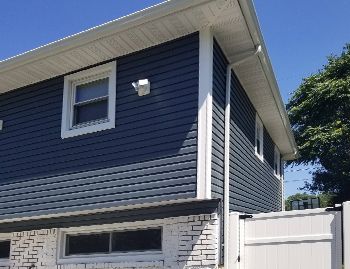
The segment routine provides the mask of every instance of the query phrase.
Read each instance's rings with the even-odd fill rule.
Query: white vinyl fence
[[[343,204],[343,247],[344,265],[344,269],[350,269],[350,202],[347,202]]]
[[[228,269],[235,269],[342,269],[342,253],[344,249],[344,269],[350,269],[350,201],[343,204],[343,219],[341,211],[317,209],[295,211],[255,214],[250,218],[241,219],[239,214],[235,213],[230,213],[229,252]],[[342,225],[343,230],[344,246],[342,243]]]

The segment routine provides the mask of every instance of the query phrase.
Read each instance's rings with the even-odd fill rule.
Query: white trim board
[[[208,27],[200,31],[199,38],[199,78],[198,111],[198,138],[197,171],[197,199],[211,199],[211,164],[212,142],[212,95],[213,73],[213,35],[211,29]]]

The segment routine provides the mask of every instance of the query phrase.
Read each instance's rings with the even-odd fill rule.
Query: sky
[[[334,54],[340,54],[345,44],[350,42],[350,25],[349,20],[350,0],[291,0],[287,1],[271,0],[254,0],[256,10],[264,38],[275,73],[284,102],[286,103],[291,96],[290,93],[297,89],[303,79],[316,72],[327,62],[327,56]],[[298,188],[303,187],[305,180],[310,181],[311,177],[310,173],[316,168],[309,166],[301,166],[297,167],[287,167],[285,173],[285,195],[288,196],[298,192]]]
[[[328,55],[340,53],[345,43],[350,42],[349,12],[350,8],[350,0],[342,0],[255,0],[256,9],[263,34],[283,99],[286,103],[291,94],[300,84],[302,79],[322,68],[326,61]],[[95,26],[161,2],[156,0],[73,0],[48,1],[44,0],[5,0],[0,2],[0,60],[8,58],[23,52]],[[299,166],[297,167],[287,167],[285,175],[286,195],[295,194],[304,184],[304,180],[310,180],[310,173],[315,168],[308,166]]]

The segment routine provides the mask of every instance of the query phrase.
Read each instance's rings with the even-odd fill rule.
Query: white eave
[[[251,0],[169,0],[157,5],[68,37],[13,57],[0,62],[0,94],[9,91],[68,73],[89,66],[156,45],[200,30],[206,27],[211,27],[214,34],[230,61],[237,61],[237,56],[248,51],[254,51],[257,46],[261,44],[263,53],[246,61],[234,68],[238,77],[243,85],[266,127],[285,159],[293,159],[298,153],[285,108],[282,101],[265,46]]]

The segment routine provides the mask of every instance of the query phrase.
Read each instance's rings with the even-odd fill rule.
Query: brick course
[[[0,269],[85,269],[93,268],[100,269],[168,269],[185,268],[187,269],[218,268],[218,246],[219,222],[216,214],[210,215],[205,215],[178,217],[159,220],[162,224],[163,230],[163,259],[149,262],[106,262],[58,264],[58,241],[59,229],[54,229],[38,230],[34,231],[16,232],[12,234],[11,243],[11,253],[9,266],[0,266]],[[118,229],[118,223],[114,225]]]

